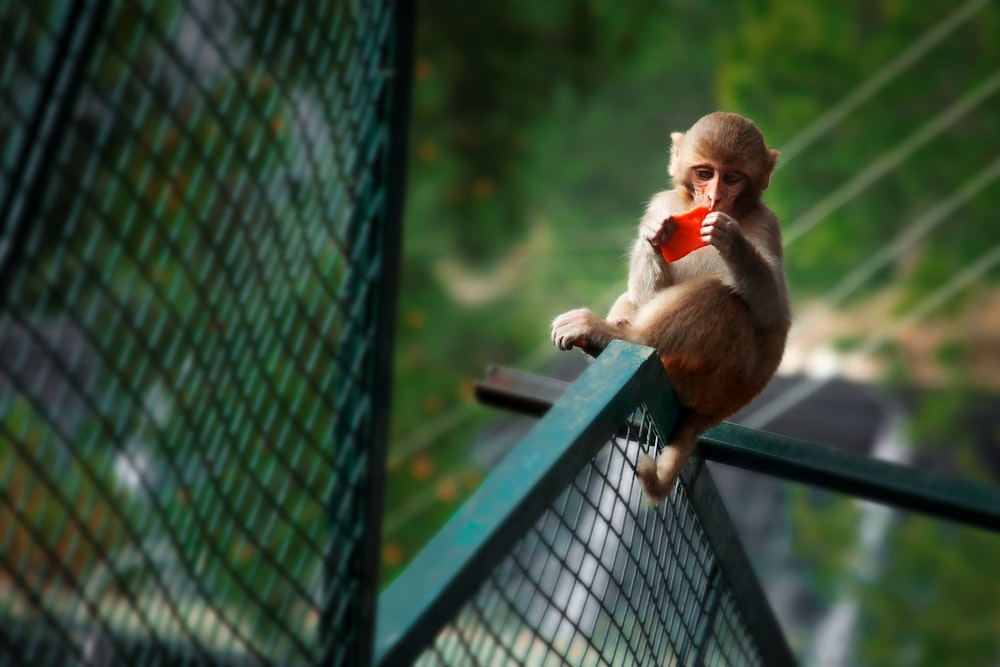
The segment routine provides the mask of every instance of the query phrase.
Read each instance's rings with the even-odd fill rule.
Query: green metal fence
[[[370,656],[396,267],[411,12],[407,3],[306,0],[280,4],[229,0],[145,1],[12,0],[0,4],[0,530],[0,665],[130,664],[366,664]]]
[[[795,662],[748,562],[704,462],[723,463],[991,531],[1000,531],[1000,492],[995,488],[725,423],[705,433],[670,497],[656,510],[641,503],[635,476],[635,461],[641,452],[658,452],[674,422],[677,406],[655,350],[614,342],[574,384],[500,367],[491,369],[476,394],[483,403],[542,418],[524,440],[493,470],[482,486],[379,600],[376,655],[380,665],[550,665],[662,664],[667,665],[783,665]]]
[[[507,455],[459,512],[380,597],[376,649],[379,665],[468,665],[787,665],[795,663],[701,458],[692,458],[672,495],[655,509],[642,505],[633,467],[640,451],[658,451],[676,416],[676,402],[655,350],[615,342],[575,382],[515,450]]]

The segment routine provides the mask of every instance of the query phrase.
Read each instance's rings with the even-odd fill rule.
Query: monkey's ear
[[[774,149],[768,150],[766,167],[761,179],[761,191],[765,190],[769,187],[770,178],[775,168],[780,152]]]
[[[677,179],[680,160],[680,153],[684,138],[684,134],[680,132],[672,132],[671,134],[672,144],[668,172],[672,178]]]

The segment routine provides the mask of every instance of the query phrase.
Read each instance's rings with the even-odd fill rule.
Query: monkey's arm
[[[632,320],[638,309],[637,305],[633,300],[629,292],[627,291],[618,297],[612,306],[606,318],[610,322],[619,326]]]
[[[672,267],[664,258],[659,246],[672,235],[676,226],[671,216],[687,209],[686,205],[680,201],[675,190],[658,192],[649,202],[639,225],[639,234],[630,254],[630,260],[627,295],[634,308],[643,305],[658,291],[675,283],[676,279]],[[617,314],[614,308],[608,319],[622,319],[611,315]]]
[[[667,239],[673,230],[673,222],[670,217],[674,211],[679,211],[673,191],[665,191],[653,196],[639,224],[639,235],[631,251],[627,291],[618,297],[605,319],[601,318],[588,309],[578,309],[564,313],[555,319],[552,326],[552,343],[563,350],[579,347],[592,356],[596,356],[611,340],[625,338],[630,323],[640,308],[654,296],[657,291],[673,283],[673,271],[659,251],[660,236]]]
[[[766,209],[756,211],[741,225],[725,214],[711,214],[706,218],[703,228],[704,239],[717,248],[726,265],[726,282],[747,304],[758,327],[765,328],[788,325],[790,316],[787,289],[783,268],[783,255],[777,221],[773,213]]]
[[[652,245],[641,236],[635,243],[631,251],[627,287],[627,292],[616,302],[616,306],[625,299],[630,303],[633,309],[640,307],[647,302],[659,291],[675,283],[672,267],[664,259],[658,248]],[[621,318],[616,313],[609,314],[609,319]]]

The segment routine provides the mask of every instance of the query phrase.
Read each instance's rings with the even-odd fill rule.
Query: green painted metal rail
[[[702,436],[699,445],[700,452],[706,459],[826,489],[947,520],[993,531],[1000,532],[1000,490],[964,480],[927,472],[903,465],[848,453],[832,448],[725,423]]]
[[[379,665],[435,664],[639,664],[745,664],[786,665],[794,662],[702,461],[696,457],[684,468],[682,485],[656,509],[642,506],[634,479],[634,460],[640,449],[660,448],[676,417],[676,401],[654,350],[616,342],[572,385],[513,452],[509,453],[440,533],[380,597],[376,636],[376,660]],[[658,397],[654,404],[642,404],[647,396]]]
[[[699,452],[706,459],[872,501],[987,530],[1000,532],[1000,489],[925,471],[796,439],[751,429],[729,423],[724,423],[700,437]],[[480,400],[488,404],[534,416],[543,416],[567,389],[567,383],[506,368],[491,368],[486,380],[476,384],[476,393]]]

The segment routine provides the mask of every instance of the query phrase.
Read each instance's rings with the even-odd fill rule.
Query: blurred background
[[[795,322],[782,369],[770,389],[735,421],[996,486],[1000,478],[1000,222],[996,203],[1000,173],[1000,8],[995,0],[908,3],[889,0],[810,3],[668,0],[469,3],[428,0],[419,3],[408,179],[382,555],[383,583],[397,575],[532,422],[475,404],[471,385],[493,363],[571,380],[583,368],[582,354],[556,352],[547,338],[553,316],[583,304],[603,312],[624,288],[626,253],[647,197],[666,186],[669,136],[714,109],[738,112],[754,120],[782,157],[765,199],[782,221]],[[976,665],[1000,663],[1000,537],[717,466],[712,471],[788,637],[804,664]]]

